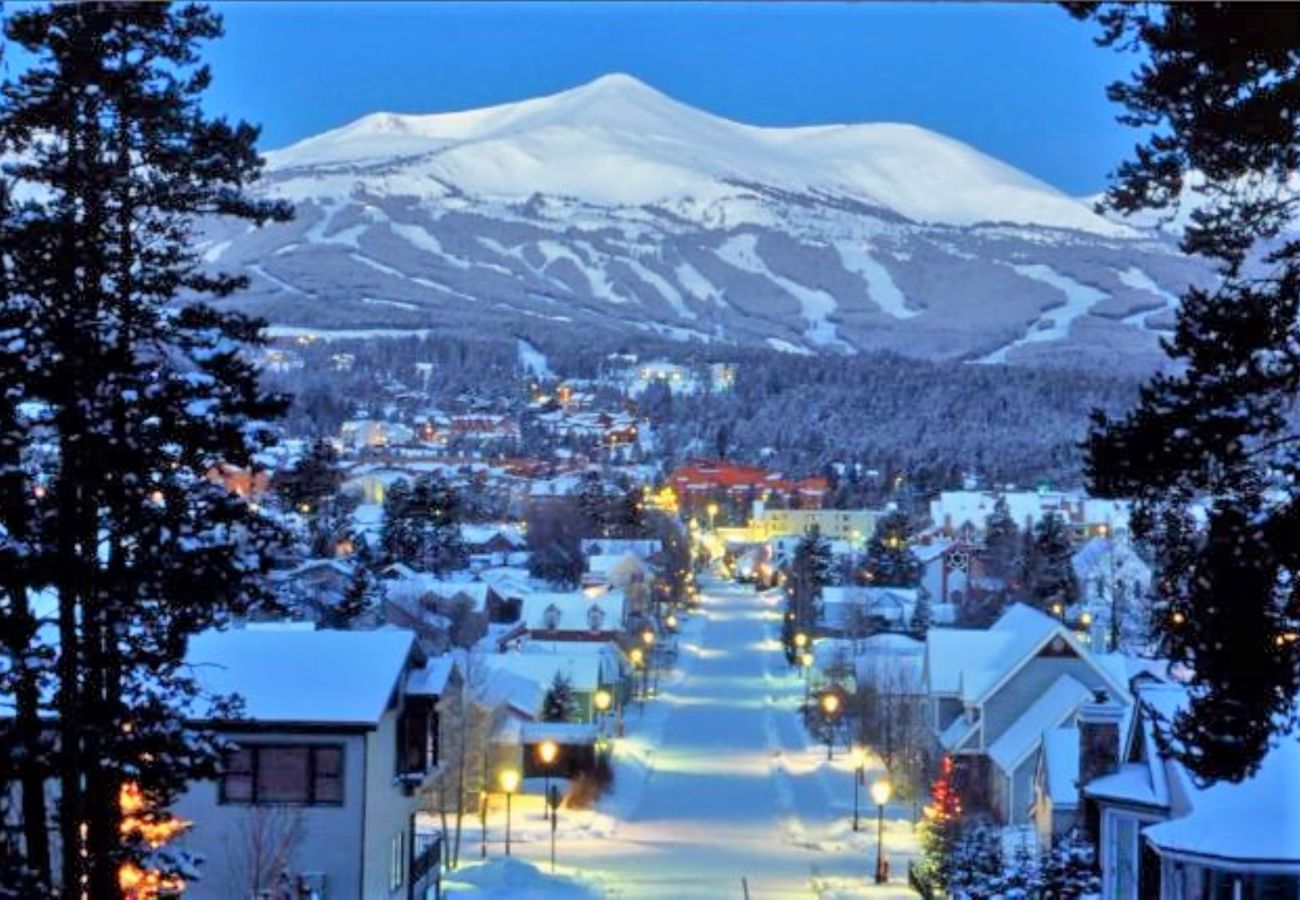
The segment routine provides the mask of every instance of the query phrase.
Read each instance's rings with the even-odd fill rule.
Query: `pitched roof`
[[[1079,773],[1080,755],[1079,733],[1075,726],[1064,726],[1048,730],[1043,737],[1043,765],[1046,775],[1046,790],[1055,807],[1072,807],[1077,805],[1079,798],[1077,782]]]
[[[1207,786],[1198,785],[1182,764],[1152,753],[1147,758],[1155,763],[1144,767],[1148,784],[1154,774],[1177,784],[1166,789],[1166,796],[1181,796],[1190,809],[1184,814],[1143,830],[1158,851],[1247,863],[1257,866],[1271,865],[1300,873],[1300,817],[1295,808],[1295,798],[1300,796],[1300,736],[1286,735],[1268,751],[1255,774],[1237,783],[1222,781]],[[1184,708],[1189,698],[1185,688],[1169,683],[1143,686],[1140,698],[1163,717],[1170,717]],[[1152,728],[1148,716],[1139,713],[1148,734]],[[1158,795],[1164,785],[1155,783],[1152,791]],[[1224,822],[1233,822],[1233,828],[1224,828]]]
[[[374,726],[380,721],[405,673],[415,645],[414,634],[400,630],[356,631],[259,628],[204,632],[191,639],[186,659],[204,692],[215,694],[239,694],[244,700],[244,717],[261,722],[345,724]]]
[[[1060,725],[1073,714],[1080,704],[1091,698],[1092,692],[1078,680],[1068,675],[1060,675],[988,748],[988,755],[1004,773],[1011,774],[1038,745],[1045,732]]]

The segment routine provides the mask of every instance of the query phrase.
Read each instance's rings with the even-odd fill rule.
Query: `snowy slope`
[[[267,155],[272,171],[410,158],[404,167],[411,173],[450,183],[465,192],[493,196],[527,196],[534,192],[570,196],[592,203],[637,204],[718,197],[733,191],[727,179],[753,181],[797,191],[821,190],[877,204],[916,221],[958,225],[1003,221],[1083,230],[1111,236],[1131,233],[1128,228],[1097,215],[1080,202],[964,144],[914,126],[890,123],[789,128],[761,128],[732,122],[674,101],[628,75],[614,74],[552,96],[478,110],[432,115],[375,114]]]
[[[251,287],[228,304],[268,318],[279,328],[379,333],[448,328],[478,332],[499,328],[524,338],[540,329],[666,336],[676,340],[760,345],[797,353],[889,349],[917,356],[1030,364],[1141,367],[1152,363],[1181,289],[1206,277],[1204,267],[1179,255],[1170,237],[1096,215],[1088,205],[962,143],[911,125],[884,123],[765,128],[734,122],[679,102],[626,75],[610,75],[559,94],[482,109],[429,115],[378,113],[270,153],[261,191],[295,203],[296,221],[255,230],[214,221],[198,249],[207,265],[247,272]]]

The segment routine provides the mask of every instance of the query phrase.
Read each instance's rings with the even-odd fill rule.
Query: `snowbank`
[[[449,874],[444,880],[444,896],[448,898],[471,897],[481,900],[529,900],[533,898],[552,900],[595,900],[600,894],[570,878],[545,874],[533,865],[513,858],[499,858],[485,863],[467,866]]]

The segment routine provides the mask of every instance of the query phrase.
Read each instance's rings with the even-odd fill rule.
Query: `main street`
[[[704,585],[703,605],[683,630],[677,667],[642,712],[630,711],[628,736],[617,743],[615,787],[602,802],[599,825],[583,834],[563,833],[558,849],[560,869],[596,884],[608,897],[685,898],[743,897],[746,883],[751,898],[843,897],[905,895],[906,860],[914,850],[909,806],[889,807],[884,840],[892,866],[892,886],[873,886],[876,844],[876,810],[863,787],[861,831],[852,832],[853,774],[842,747],[828,763],[824,745],[811,743],[798,713],[804,682],[788,669],[777,637],[781,613],[777,595],[757,595],[748,587],[710,581]],[[517,853],[546,868],[549,848],[545,839],[524,843]],[[868,765],[866,783],[880,772]]]

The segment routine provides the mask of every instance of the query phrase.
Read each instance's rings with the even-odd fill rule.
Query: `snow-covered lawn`
[[[751,898],[837,898],[906,896],[906,864],[916,850],[909,806],[887,807],[884,839],[894,881],[881,888],[871,884],[876,850],[876,812],[863,790],[861,831],[852,832],[853,774],[841,751],[827,763],[824,745],[811,743],[797,713],[803,694],[803,680],[788,670],[775,635],[780,623],[776,597],[756,595],[748,588],[712,584],[703,610],[689,621],[680,636],[679,669],[661,680],[661,695],[629,711],[626,736],[615,743],[615,786],[594,811],[561,811],[557,845],[557,872],[582,879],[601,897],[741,898],[744,878]],[[549,872],[549,836],[539,811],[525,802],[515,808],[514,854]],[[497,814],[489,834],[491,856],[502,853]]]
[[[445,879],[443,896],[450,899],[466,897],[481,900],[593,900],[601,895],[597,891],[570,878],[545,874],[533,865],[516,859],[504,858],[464,866]]]

